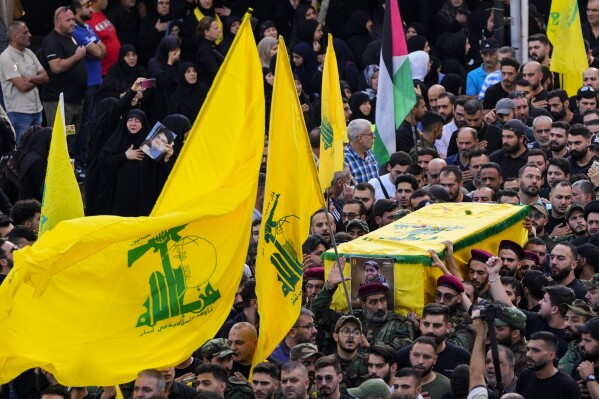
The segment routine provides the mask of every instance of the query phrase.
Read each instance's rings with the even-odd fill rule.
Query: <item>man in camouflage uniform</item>
[[[315,363],[320,357],[324,356],[318,349],[316,345],[311,343],[303,343],[294,346],[291,350],[290,355],[290,361],[300,362],[308,370],[308,377],[310,381],[310,385],[307,392],[312,399],[318,396],[318,391],[314,380],[315,376]]]
[[[203,359],[203,363],[209,363],[221,365],[229,374],[224,395],[225,399],[253,399],[254,396],[252,388],[247,381],[230,375],[233,364],[233,355],[234,353],[226,339],[219,338],[207,341],[200,349],[200,353]]]
[[[360,344],[361,348],[366,351],[371,345],[389,345],[397,349],[407,346],[414,340],[414,328],[410,321],[405,317],[397,314],[387,309],[387,295],[390,289],[387,285],[375,282],[362,285],[358,291],[358,296],[362,306],[362,310],[354,310],[356,317],[362,322],[364,338]],[[325,340],[316,342],[325,355],[334,352],[330,345],[329,338],[333,332],[332,328],[343,314],[329,309],[335,292],[342,281],[341,273],[338,266],[334,265],[328,275],[327,281],[318,294],[311,308],[315,315],[314,319],[318,330],[328,335]]]
[[[558,363],[558,369],[570,376],[574,364],[582,358],[582,351],[580,344],[582,337],[581,333],[574,325],[578,323],[583,324],[597,315],[584,300],[577,299],[571,305],[567,304],[561,304],[562,310],[565,314],[565,321],[564,338],[569,341],[566,353],[562,357]]]
[[[337,349],[333,356],[339,363],[341,367],[343,376],[342,383],[340,386],[341,391],[345,393],[348,388],[356,387],[369,378],[368,371],[368,355],[359,351],[360,344],[364,339],[362,332],[362,325],[359,319],[354,316],[341,316],[337,321],[334,330],[333,337],[337,345]]]
[[[462,310],[462,294],[464,291],[464,286],[460,279],[452,275],[442,275],[437,280],[437,288],[435,292],[435,303],[446,305],[449,309],[450,314],[449,321],[452,325],[452,329],[445,341],[461,347],[471,352],[475,337],[475,333],[472,326],[472,322],[468,313]]]
[[[588,291],[585,297],[587,303],[589,304],[593,311],[599,314],[599,273],[597,273],[589,280],[580,280],[588,290]]]
[[[515,364],[514,369],[516,376],[519,376],[521,371],[527,367],[526,360],[526,341],[524,337],[526,325],[526,318],[525,314],[515,307],[502,306],[502,311],[495,317],[495,330],[498,343],[507,347],[513,352],[515,359]]]

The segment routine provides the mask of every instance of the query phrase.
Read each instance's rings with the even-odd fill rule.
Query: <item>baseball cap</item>
[[[535,203],[530,205],[531,208],[542,214],[546,217],[548,217],[548,212],[546,208],[543,204],[537,203]]]
[[[486,39],[481,41],[480,46],[480,52],[485,53],[491,53],[496,51],[499,47],[498,41],[493,38],[489,38],[491,39]]]
[[[213,339],[208,341],[201,347],[200,351],[202,358],[211,358],[215,356],[219,358],[224,358],[230,355],[234,354],[234,352],[231,348],[227,340],[223,338],[219,338],[217,339]]]
[[[582,323],[578,323],[574,324],[574,327],[579,331],[583,333],[591,333],[594,335],[599,335],[599,317],[595,317],[583,324]]]
[[[569,309],[578,315],[587,317],[589,319],[597,316],[597,315],[588,304],[584,301],[580,299],[576,299],[571,305],[566,303],[560,305],[564,313]]]
[[[298,344],[293,347],[290,352],[290,359],[295,360],[301,360],[306,359],[312,356],[318,356],[318,358],[324,356],[323,353],[319,352],[318,348],[315,344],[309,343],[301,343],[303,344]]]
[[[565,220],[567,221],[573,212],[577,210],[581,212],[584,212],[584,209],[582,205],[578,204],[573,204],[567,207],[565,214]]]
[[[598,148],[599,148],[599,134],[595,134],[592,138],[591,141],[590,146],[592,146]]]
[[[365,234],[369,233],[369,229],[367,224],[365,221],[358,219],[353,219],[348,222],[347,229],[348,230],[352,227],[356,227],[356,226],[362,230]]]
[[[346,324],[350,322],[357,324],[359,329],[362,330],[362,324],[360,320],[356,317],[351,315],[346,315],[339,318],[335,325],[335,332],[337,332]]]
[[[347,391],[351,397],[360,399],[368,397],[374,399],[379,398],[383,399],[390,395],[391,392],[389,387],[386,382],[379,378],[373,378],[375,379],[370,379],[362,383],[359,387],[355,388],[348,388]]]
[[[508,98],[503,98],[496,103],[495,110],[496,114],[508,114],[513,110],[516,108],[515,104],[513,100]]]
[[[523,312],[514,307],[504,307],[498,316],[496,317],[495,322],[496,326],[503,326],[507,325],[523,330],[526,328],[526,317]]]
[[[516,119],[511,119],[504,124],[502,128],[503,130],[507,130],[511,131],[515,133],[519,136],[525,135],[526,131],[526,127],[520,120]]]

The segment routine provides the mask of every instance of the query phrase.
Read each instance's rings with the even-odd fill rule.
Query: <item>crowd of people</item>
[[[248,4],[255,8],[252,15],[267,104],[266,132],[277,57],[289,57],[315,161],[320,158],[320,91],[327,33],[333,34],[349,142],[344,148],[344,169],[334,175],[328,196],[329,206],[311,215],[310,234],[302,247],[304,271],[302,309],[296,322],[270,356],[250,370],[259,332],[260,309],[255,290],[254,269],[262,219],[268,141],[267,136],[244,273],[229,316],[216,335],[175,368],[141,370],[134,382],[120,386],[126,398],[246,399],[451,398],[599,398],[599,180],[599,62],[594,56],[599,49],[599,0],[581,3],[580,11],[589,67],[580,78],[580,88],[574,97],[561,88],[559,77],[550,71],[552,47],[545,33],[549,11],[547,2],[531,1],[527,62],[519,63],[515,49],[494,38],[495,11],[491,3],[475,0],[400,1],[416,103],[396,130],[396,150],[383,165],[373,152],[384,2],[330,0],[326,14],[318,1],[290,0],[223,1],[212,0],[75,0],[53,12],[54,29],[46,35],[39,49],[30,49],[31,33],[23,20],[8,23],[6,47],[0,49],[0,79],[4,108],[0,120],[3,177],[0,202],[0,284],[13,267],[13,251],[36,242],[52,127],[62,92],[69,148],[84,197],[86,215],[146,216],[150,213],[233,41]],[[334,244],[355,240],[428,205],[439,203],[470,202],[528,205],[532,213],[522,222],[529,235],[525,244],[504,239],[494,253],[473,248],[464,276],[455,262],[452,243],[447,241],[444,261],[431,250],[432,266],[440,270],[433,302],[402,316],[389,308],[390,289],[376,259],[364,262],[364,282],[360,284],[352,315],[330,310],[333,296],[343,282],[344,258],[325,274],[322,254]],[[27,371],[1,389],[2,398],[78,399],[92,397],[108,399],[116,395],[116,387],[61,387],[52,374],[42,368]],[[277,53],[280,33],[289,45],[289,54]],[[499,344],[495,356],[489,346],[493,335]],[[160,134],[147,136],[159,122]]]

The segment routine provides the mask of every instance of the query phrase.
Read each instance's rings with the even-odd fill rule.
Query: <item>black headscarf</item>
[[[199,81],[199,75],[198,80],[195,84],[189,84],[185,78],[185,74],[188,68],[193,68],[197,71],[194,63],[190,62],[184,62],[179,66],[177,87],[174,93],[171,97],[172,111],[177,113],[182,114],[190,120],[194,122],[206,97],[209,88],[204,84]]]
[[[315,20],[305,20],[305,19],[297,23],[295,30],[296,43],[302,41],[307,43],[311,45],[314,41],[314,34],[316,30],[319,25],[319,22]]]
[[[370,16],[366,11],[358,10],[351,15],[347,23],[345,30],[345,39],[347,43],[359,64],[362,69],[366,66],[361,63],[362,57],[367,47],[372,41],[370,33],[366,27],[366,23],[370,20]]]
[[[241,22],[241,18],[236,15],[231,15],[225,19],[223,26],[223,40],[219,43],[218,48],[219,52],[220,52],[224,55],[226,55],[232,44],[235,37],[235,35],[230,32],[232,24],[236,22]]]
[[[46,128],[38,129],[34,130],[30,135],[25,136],[16,159],[17,163],[18,172],[19,200],[33,198],[41,202],[46,171],[52,133],[52,128]]]
[[[424,51],[427,41],[426,37],[418,35],[415,36],[411,37],[406,41],[406,42],[409,54],[411,52],[422,50],[423,51]]]
[[[135,81],[136,78],[141,76],[142,71],[139,62],[133,67],[129,66],[124,59],[125,55],[129,52],[133,52],[137,54],[136,48],[131,44],[123,44],[119,50],[118,57],[117,61],[112,68],[114,68],[116,76],[121,79]],[[144,75],[146,70],[143,70]]]
[[[464,94],[464,80],[458,74],[454,73],[447,73],[442,79],[440,83],[446,90],[446,91],[451,93],[457,96]]]
[[[184,115],[180,114],[173,114],[166,117],[161,123],[177,135],[174,141],[174,146],[173,163],[177,159],[182,149],[184,142],[185,138],[185,134],[191,130],[192,124],[190,124],[196,120],[191,120]]]
[[[359,92],[354,92],[350,98],[349,102],[350,108],[352,112],[352,120],[357,119],[364,119],[368,120],[372,122],[374,119],[374,108],[369,95],[365,92],[361,91],[357,91]],[[370,115],[367,116],[362,113],[359,108],[364,102],[369,102],[371,105],[371,110]]]
[[[180,43],[178,38],[169,35],[164,37],[160,42],[158,46],[155,54],[155,58],[159,60],[162,63],[166,64],[168,61],[169,52],[176,49],[181,47]]]

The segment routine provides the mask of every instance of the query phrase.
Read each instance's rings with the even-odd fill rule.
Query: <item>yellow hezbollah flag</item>
[[[47,166],[42,204],[39,233],[41,235],[55,227],[61,220],[67,220],[84,216],[83,205],[80,190],[75,177],[72,164],[69,157],[66,141],[66,134],[63,115],[63,95],[61,92],[54,122]]]
[[[320,148],[319,169],[318,176],[322,193],[330,186],[335,172],[343,170],[343,140],[347,141],[347,130],[340,88],[338,67],[332,37],[329,33],[328,38],[328,43],[323,70],[322,85],[321,118],[321,133]]]
[[[192,352],[214,336],[228,314],[242,273],[255,198],[264,137],[264,103],[260,64],[249,22],[246,16],[192,132],[151,217],[130,218],[99,216],[62,221],[33,245],[15,252],[15,266],[0,288],[0,382],[7,382],[25,370],[38,366],[52,373],[61,384],[69,386],[112,385],[132,380],[141,369],[173,366],[188,358]],[[211,164],[219,153],[220,169]]]
[[[280,57],[276,65],[275,77],[270,118],[270,128],[267,171],[263,217],[256,261],[256,290],[260,320],[260,330],[257,349],[254,354],[253,365],[265,360],[291,329],[299,316],[302,300],[302,245],[309,235],[310,216],[325,204],[318,185],[315,167],[303,117],[288,58]],[[279,54],[287,54],[283,38],[279,36]]]
[[[560,73],[562,78],[562,87],[571,96],[576,95],[579,88],[583,85],[582,76],[584,71],[589,67],[582,34],[579,13],[579,9],[577,0],[553,0],[551,7],[550,16],[547,28],[547,35],[554,48],[551,60],[550,69],[551,71]]]
[[[529,206],[523,206],[470,203],[445,203],[430,205],[408,215],[393,223],[350,242],[339,245],[339,254],[347,258],[344,274],[352,277],[351,288],[351,297],[355,298],[360,283],[364,281],[363,258],[380,259],[381,273],[387,280],[393,294],[389,301],[394,303],[395,311],[404,315],[411,311],[421,314],[423,308],[426,303],[434,302],[433,294],[436,287],[436,280],[442,273],[439,268],[431,267],[431,258],[427,250],[434,249],[443,261],[445,257],[445,246],[441,243],[447,240],[453,242],[456,263],[464,278],[468,278],[467,263],[471,256],[470,250],[474,248],[483,249],[496,254],[501,240],[508,239],[524,244],[528,237],[522,221],[529,212]],[[332,307],[339,310],[344,310],[348,307],[341,289],[336,291]],[[326,274],[330,270],[334,259],[334,253],[328,251],[324,254]],[[389,272],[386,277],[383,269],[387,263]]]

